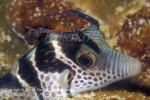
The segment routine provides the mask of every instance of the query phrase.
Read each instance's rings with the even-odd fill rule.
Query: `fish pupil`
[[[85,67],[86,66],[91,66],[93,63],[92,57],[91,59],[90,57],[85,55],[81,55],[79,58],[79,63]]]

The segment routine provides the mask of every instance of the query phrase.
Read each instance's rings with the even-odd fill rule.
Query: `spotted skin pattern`
[[[109,47],[109,45],[105,42],[105,38],[101,31],[99,30],[99,26],[93,26],[83,30],[78,30],[69,34],[77,34],[78,38],[76,41],[65,41],[64,39],[61,39],[60,34],[54,33],[49,33],[55,35],[55,39],[50,35],[48,35],[30,50],[21,58],[19,60],[18,67],[16,72],[14,76],[22,87],[25,88],[31,87],[37,95],[31,98],[39,98],[39,100],[48,100],[46,99],[52,100],[52,98],[58,99],[62,100],[62,97],[70,96],[74,96],[79,93],[98,89],[106,86],[117,81],[132,77],[138,74],[141,70],[141,63],[136,59],[120,53],[116,51]],[[80,62],[78,57],[83,54],[88,56],[92,58],[93,62],[91,66],[83,66]],[[75,14],[80,17],[86,17],[85,19],[90,19],[92,18],[80,12],[79,14],[77,11],[71,11],[78,14]],[[83,37],[87,39],[89,41],[84,41]],[[66,34],[65,32],[62,34]],[[97,25],[97,23],[94,24]]]

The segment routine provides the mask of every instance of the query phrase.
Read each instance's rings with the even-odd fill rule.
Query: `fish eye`
[[[80,51],[79,49],[75,56],[75,61],[81,68],[85,70],[94,69],[96,68],[97,60],[97,54],[91,49],[85,45],[82,45],[81,49],[80,47]]]
[[[94,62],[92,58],[89,56],[85,55],[81,55],[80,57],[79,55],[79,63],[83,66],[88,66],[86,67],[91,66],[92,66]]]
[[[94,66],[96,63],[96,56],[92,53],[80,53],[80,55],[79,53],[77,57],[76,60],[77,58],[77,63],[84,69],[86,70],[90,68],[90,69],[93,68],[94,68]]]

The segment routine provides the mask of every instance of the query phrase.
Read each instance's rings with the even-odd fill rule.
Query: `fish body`
[[[15,78],[13,81],[18,83],[21,87],[26,89],[31,88],[35,91],[34,96],[41,100],[46,100],[52,97],[60,98],[68,96],[74,96],[79,93],[98,89],[106,86],[117,81],[132,77],[138,74],[141,70],[141,64],[138,60],[134,58],[120,53],[114,50],[106,43],[105,38],[103,34],[100,30],[96,22],[96,26],[92,26],[84,30],[77,30],[74,32],[62,32],[61,35],[56,32],[51,32],[23,56],[18,60],[18,67],[16,67],[16,72],[8,76]],[[86,19],[92,19],[88,16],[87,16],[80,12],[72,11],[81,17],[86,17]],[[4,77],[0,80],[0,84],[3,81],[7,82]],[[65,40],[64,36],[68,37],[67,41]],[[16,89],[18,86],[16,84]]]

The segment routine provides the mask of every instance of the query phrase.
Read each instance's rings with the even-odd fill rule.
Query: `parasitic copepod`
[[[16,69],[16,73],[10,73],[6,75],[0,79],[0,88],[8,88],[6,89],[15,88],[21,88],[26,89],[30,88],[34,89],[34,96],[30,96],[31,99],[35,98],[41,100],[46,100],[52,97],[59,97],[74,96],[77,94],[84,92],[98,89],[106,86],[117,81],[132,77],[140,73],[141,69],[141,62],[134,58],[120,53],[112,49],[107,43],[103,33],[100,31],[98,21],[95,19],[77,10],[67,10],[77,16],[85,19],[89,21],[95,25],[82,30],[78,30],[78,29],[74,32],[62,32],[61,33],[54,32],[49,29],[48,33],[32,48],[23,56],[18,60],[17,64],[14,69]],[[66,39],[67,36],[67,41]]]

